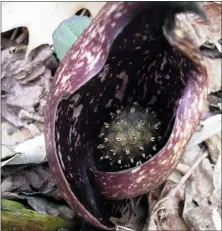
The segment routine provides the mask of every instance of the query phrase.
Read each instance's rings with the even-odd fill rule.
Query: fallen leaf
[[[31,107],[32,107],[39,102],[39,99],[42,93],[42,87],[37,85],[33,85],[23,86],[17,82],[14,84],[13,89],[6,99],[6,103],[11,106],[14,106],[26,109],[28,109]]]
[[[118,205],[116,211],[118,211],[118,215],[120,212],[120,218],[114,217],[110,217],[110,221],[116,225],[116,230],[122,231],[123,230],[127,230],[132,231],[136,230],[138,231],[142,231],[146,221],[147,212],[144,206],[144,204],[146,200],[147,199],[142,196],[138,196],[138,197],[131,198],[127,200],[125,200],[122,204]]]
[[[218,160],[218,158],[221,152],[221,139],[220,134],[222,133],[219,133],[217,134],[206,140],[205,139],[205,143],[208,149],[208,153],[209,151],[211,161],[215,164]]]
[[[17,127],[30,127],[29,123],[33,121],[31,119],[27,121],[19,118],[19,113],[21,109],[25,109],[30,112],[34,112],[34,106],[38,105],[46,100],[47,94],[49,90],[52,79],[51,69],[50,71],[45,65],[50,58],[53,57],[53,51],[49,46],[43,45],[32,51],[32,58],[28,62],[24,61],[24,50],[23,55],[15,53],[13,60],[9,64],[5,73],[5,76],[2,80],[2,88],[5,92],[4,97],[2,97],[2,117]],[[40,113],[43,113],[44,107],[46,105],[42,105]],[[55,69],[55,65],[51,67]],[[33,83],[26,84],[31,81]]]
[[[3,50],[1,56],[2,54],[1,58],[2,60],[1,67],[2,73],[1,77],[2,79],[5,75],[6,69],[7,71],[8,66],[11,62],[12,61],[14,56],[14,52],[15,48],[13,47],[11,47],[11,48]]]
[[[215,42],[217,42],[220,38],[221,40],[221,19],[222,9],[221,4],[219,4],[215,2],[202,2],[203,7],[207,15],[208,19],[209,20],[205,21],[200,17],[196,15],[192,14],[178,14],[177,17],[179,19],[177,23],[181,27],[186,30],[197,44],[199,46],[203,45],[206,41]]]
[[[20,196],[24,195],[28,195],[34,193],[43,193],[48,192],[56,188],[55,183],[55,182],[48,166],[38,165],[36,166],[26,166],[26,168],[12,174],[3,178],[1,185],[2,193],[2,197],[3,199],[6,194],[6,196],[10,193],[15,193]]]
[[[221,115],[219,114],[208,118],[205,120],[200,122],[200,126],[201,128],[197,131],[194,134],[191,138],[191,139],[188,145],[188,148],[190,148],[199,144],[208,139],[219,132],[221,132]]]
[[[189,191],[193,189],[189,188],[187,188],[187,190],[185,204],[183,215],[184,218],[191,230],[216,230],[216,228],[213,221],[211,216],[212,214],[212,212],[210,210],[209,206],[205,207],[201,206],[194,201],[192,195],[190,195]]]
[[[212,92],[216,92],[222,89],[222,67],[221,62],[222,64],[222,59],[213,59],[205,58],[206,65],[208,74],[209,81],[208,86],[208,94],[210,94]]]
[[[222,229],[221,220],[221,216],[219,212],[215,209],[213,211],[212,218],[217,231],[221,231]]]
[[[30,164],[39,164],[47,161],[46,156],[45,143],[44,136],[42,133],[42,135],[34,137],[34,138],[27,140],[17,145],[12,149],[13,155],[13,156],[7,158],[7,160],[2,161],[1,166],[10,165]]]
[[[177,184],[170,182],[172,181],[167,181],[166,185],[165,185],[163,190],[161,193],[159,200],[154,207],[152,211],[152,213],[149,220],[149,225],[142,231],[151,231],[156,230],[160,231],[169,230],[186,230],[188,231],[189,229],[184,221],[183,221],[180,210],[180,204],[181,200],[180,196],[177,196],[180,194],[176,194],[172,197],[171,192],[175,188]]]
[[[216,164],[214,168],[213,177],[213,185],[214,187],[213,194],[216,200],[220,202],[218,203],[221,203],[221,175],[221,150],[220,152],[219,157]]]
[[[73,210],[71,208],[64,204],[63,205],[50,201],[45,198],[41,197],[28,197],[26,198],[29,205],[36,211],[40,213],[46,214],[54,216],[61,216],[64,218],[68,219],[72,219],[73,218],[75,214]]]
[[[14,126],[6,121],[5,121],[1,123],[1,131],[2,137],[1,144],[7,146],[11,148],[9,149],[13,149],[14,146],[32,137],[28,130],[24,128],[19,129]],[[4,158],[3,156],[0,158]]]
[[[186,181],[185,201],[184,206],[183,215],[184,219],[189,226],[191,230],[215,230],[215,226],[212,219],[212,215],[213,209],[217,208],[222,205],[218,205],[214,199],[212,194],[213,192],[213,170],[212,166],[207,158],[204,158],[202,162],[194,169],[190,180]]]
[[[5,100],[2,100],[1,111],[2,118],[3,118],[9,122],[13,125],[17,127],[24,127],[26,126],[28,121],[23,121],[20,119],[19,119],[18,115],[20,110],[19,108],[11,107],[8,105],[7,104]]]
[[[203,21],[200,17],[193,14],[181,14],[177,15],[178,21],[178,25],[188,32],[189,34],[199,47],[208,42],[215,44],[222,38],[221,24],[222,6],[216,2],[202,2],[203,7],[208,17],[208,21]],[[206,64],[209,78],[209,93],[221,90],[221,62],[222,62],[221,58],[217,59],[212,59],[205,57],[204,59]]]

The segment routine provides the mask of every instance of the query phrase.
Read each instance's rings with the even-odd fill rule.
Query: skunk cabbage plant
[[[153,189],[165,181],[170,173],[174,170],[187,146],[189,140],[198,125],[207,94],[207,74],[199,49],[186,32],[176,26],[175,14],[183,12],[193,12],[207,19],[199,4],[194,2],[109,2],[101,10],[77,40],[60,64],[50,91],[45,116],[45,135],[48,160],[58,186],[64,198],[75,211],[92,225],[108,230],[116,229],[109,219],[112,214],[112,204],[123,199],[129,198],[144,194]]]

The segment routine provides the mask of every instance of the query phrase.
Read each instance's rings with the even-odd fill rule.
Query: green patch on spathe
[[[86,16],[79,16],[75,15],[65,20],[57,27],[52,36],[53,40],[54,49],[57,56],[60,61],[64,58],[67,53],[72,46],[85,29],[88,27],[92,20],[93,19]]]

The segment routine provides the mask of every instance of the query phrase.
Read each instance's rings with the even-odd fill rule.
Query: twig
[[[17,38],[15,41],[15,43],[19,45],[20,44],[28,37],[28,30],[25,28],[24,27],[22,34],[18,37]]]
[[[185,164],[179,163],[176,168],[176,170],[183,174],[184,175],[189,171],[190,167],[189,166]]]
[[[203,159],[207,157],[208,153],[208,152],[205,151],[204,154],[199,157],[190,168],[187,172],[182,178],[179,184],[171,191],[170,195],[173,196],[174,196],[181,187],[191,175],[196,168],[203,160]]]
[[[131,231],[135,231],[133,229],[122,226],[118,225],[116,227],[116,231],[124,231],[122,230]]]
[[[153,209],[155,211],[158,207],[158,210],[156,212],[162,209],[164,209],[164,208],[162,205],[159,209],[159,205],[163,203],[168,200],[172,201],[173,202],[172,198],[173,198],[182,187],[183,185],[186,181],[191,175],[195,169],[202,161],[208,154],[205,150],[204,154],[199,157],[190,168],[187,172],[181,179],[181,180],[177,185],[168,195],[169,196],[164,197],[164,198],[157,202]]]
[[[84,16],[86,14],[87,10],[84,8],[80,14],[80,16]]]
[[[34,114],[22,109],[19,114],[19,118],[22,119],[32,119],[43,123],[44,122],[44,118],[41,116]]]
[[[10,38],[11,41],[14,40],[17,34],[19,28],[15,28]]]

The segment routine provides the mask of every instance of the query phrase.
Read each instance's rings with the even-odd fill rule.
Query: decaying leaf
[[[176,188],[176,184],[169,181],[168,181],[164,187],[164,188],[160,196],[159,200],[154,207],[150,216],[150,217],[147,228],[146,226],[143,231],[151,231],[156,230],[160,231],[169,230],[189,230],[187,226],[184,222],[181,215],[181,203],[182,199],[179,192],[173,195],[171,195],[171,191]]]
[[[45,198],[41,197],[27,197],[27,201],[30,206],[36,211],[40,213],[42,213],[54,216],[61,216],[64,218],[69,219],[73,218],[75,213],[74,212],[71,208],[64,204],[57,204],[54,202],[48,202],[50,201]]]
[[[2,135],[1,144],[9,147],[12,148],[16,145],[20,143],[25,141],[26,140],[31,138],[32,137],[30,133],[27,129],[24,128],[18,129],[6,121],[5,121],[1,123],[1,133]],[[5,158],[2,154],[1,158],[3,159]]]
[[[205,120],[200,122],[200,127],[194,134],[191,139],[189,143],[188,148],[190,148],[201,143],[207,139],[211,137],[219,132],[221,132],[221,116],[219,113],[218,115],[212,116]]]
[[[214,187],[213,194],[216,200],[217,200],[220,204],[222,200],[221,197],[221,150],[219,156],[219,157],[215,166],[213,174],[213,183]]]
[[[3,50],[1,56],[2,54],[1,58],[2,62],[1,63],[1,67],[2,73],[1,77],[2,79],[5,75],[6,70],[8,66],[13,59],[14,55],[14,47],[11,47],[11,48]]]
[[[7,96],[6,102],[8,105],[23,108],[28,109],[32,107],[36,104],[37,104],[42,93],[42,87],[37,85],[33,85],[23,86],[17,82],[16,82],[10,95]]]
[[[213,192],[213,170],[209,161],[206,157],[197,167],[193,172],[190,180],[186,182],[185,201],[184,207],[183,214],[184,219],[188,225],[192,230],[215,230],[216,228],[214,223],[212,219],[212,215],[213,209],[217,208],[221,206],[215,200],[212,194]]]
[[[144,202],[144,198],[141,196],[133,198],[132,198],[128,200],[120,206],[117,207],[117,210],[121,213],[121,217],[120,218],[112,217],[110,219],[116,226],[119,231],[127,230],[132,231],[136,230],[138,231],[142,231],[143,228],[145,224],[147,212],[145,209]]]
[[[30,112],[34,113],[34,107],[42,115],[44,114],[44,110],[47,94],[49,90],[52,78],[52,72],[58,64],[58,61],[56,65],[52,58],[53,57],[55,58],[52,51],[49,46],[40,46],[32,52],[32,58],[26,62],[24,58],[25,53],[15,52],[13,58],[7,66],[4,77],[2,80],[2,88],[4,91],[4,97],[2,97],[2,117],[17,127],[28,127],[28,123],[36,119],[32,118],[23,118],[19,117],[21,109],[24,109]],[[50,63],[54,63],[51,66],[52,70],[47,68],[50,67]]]
[[[28,166],[26,168],[12,174],[3,178],[1,185],[2,193],[2,198],[10,192],[16,193],[19,195],[25,195],[33,193],[40,192],[42,193],[47,192],[55,188],[55,183],[50,171],[48,167],[40,165],[38,165],[34,167]]]
[[[43,44],[52,44],[52,35],[57,26],[63,21],[73,15],[78,11],[83,8],[88,9],[93,17],[96,15],[105,3],[106,2],[6,2],[2,4],[2,30],[3,32],[19,27],[23,26],[28,28],[29,34],[29,43],[27,51],[27,55],[35,48]]]
[[[215,2],[203,2],[203,7],[207,15],[208,19],[208,21],[206,21],[202,20],[199,16],[192,14],[180,14],[177,16],[179,20],[178,22],[180,26],[184,28],[192,36],[196,43],[200,46],[204,44],[207,41],[215,42],[221,39],[221,15],[222,11],[221,4],[219,4]]]
[[[205,58],[206,63],[207,67],[209,82],[209,86],[208,93],[214,92],[218,91],[222,89],[222,83],[221,85],[222,79],[222,59],[213,59]]]
[[[215,164],[218,160],[219,155],[220,157],[221,149],[221,132],[219,132],[219,133],[206,140],[205,139],[205,143],[208,149],[208,153],[209,151],[211,161]]]
[[[219,46],[221,50],[221,45],[217,42],[222,38],[221,34],[222,6],[216,2],[202,2],[203,6],[208,18],[208,22],[205,22],[199,17],[193,14],[178,14],[178,22],[182,28],[183,27],[192,37],[195,42],[200,46],[201,46],[207,42],[210,42]],[[221,63],[222,62],[221,58],[217,59],[211,59],[206,57],[205,60],[207,67],[209,79],[209,93],[221,90],[221,72],[222,74]]]
[[[46,158],[45,143],[44,136],[42,133],[42,135],[34,137],[34,138],[27,140],[15,146],[12,151],[13,153],[13,155],[12,156],[7,158],[7,160],[2,161],[1,166],[10,165],[30,164],[39,164],[44,162],[47,161]]]

